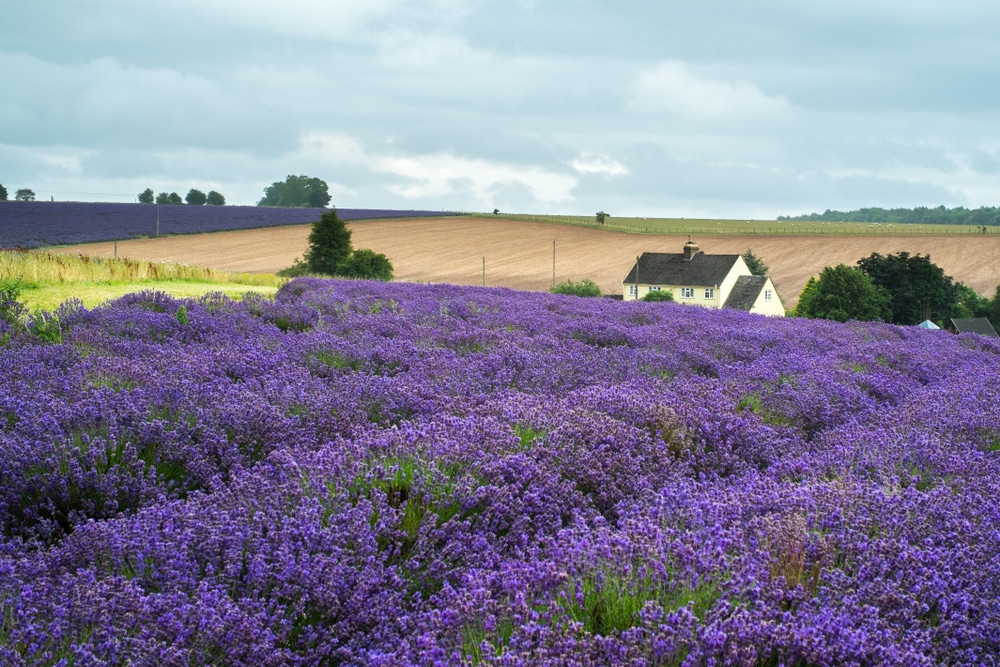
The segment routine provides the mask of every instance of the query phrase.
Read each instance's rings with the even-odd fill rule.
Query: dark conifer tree
[[[336,276],[338,266],[350,257],[352,251],[351,232],[340,218],[335,209],[322,214],[321,219],[314,223],[308,239],[309,247],[304,257],[309,272],[324,275]]]

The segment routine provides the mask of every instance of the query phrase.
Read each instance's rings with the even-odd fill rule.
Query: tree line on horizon
[[[850,211],[841,211],[828,209],[823,213],[814,213],[792,216],[778,216],[777,221],[834,222],[843,222],[895,224],[938,224],[980,226],[1000,226],[1000,207],[982,207],[971,210],[961,206],[947,209],[944,205],[936,207],[892,208],[868,207]]]
[[[258,201],[257,206],[324,208],[331,202],[328,184],[321,179],[302,175],[288,175],[284,181],[276,181],[264,189],[264,196]],[[193,187],[183,199],[175,192],[154,194],[152,189],[148,188],[138,195],[138,202],[146,204],[180,205],[185,203],[189,205],[225,205],[226,201],[224,196],[215,190],[205,193]]]
[[[179,205],[184,204],[197,206],[204,205],[225,205],[226,199],[222,194],[214,190],[210,190],[207,194],[192,187],[183,199],[175,192],[168,193],[164,192],[155,195],[152,189],[148,188],[137,196],[139,203],[146,204]]]
[[[276,181],[264,189],[264,196],[258,201],[257,206],[266,206],[300,208],[325,208],[330,204],[331,198],[328,184],[321,179],[304,175],[288,175],[284,181]],[[147,188],[137,195],[137,202],[144,204],[181,205],[226,205],[226,197],[219,192],[212,189],[207,193],[192,187],[183,198],[176,192],[161,192],[157,194],[151,188]],[[16,190],[15,201],[35,201],[36,196],[33,190],[26,188]],[[7,189],[0,183],[0,201],[7,201],[9,196]]]
[[[15,191],[15,201],[35,201],[36,194],[29,188],[21,188]],[[0,201],[7,201],[9,196],[6,188],[0,183]]]

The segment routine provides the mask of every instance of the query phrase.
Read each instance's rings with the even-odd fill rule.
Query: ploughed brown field
[[[607,293],[622,293],[622,280],[641,252],[680,252],[688,237],[644,235],[535,222],[449,217],[349,222],[354,248],[368,248],[390,257],[397,281],[483,285],[510,288],[543,292],[553,285],[553,241],[555,245],[555,281],[592,279]],[[712,235],[693,238],[709,254],[740,254],[749,248],[770,266],[770,274],[786,308],[793,308],[807,279],[826,267],[842,263],[850,265],[876,251],[884,255],[901,251],[928,256],[949,275],[991,298],[1000,280],[1000,235],[876,236]],[[291,265],[306,250],[310,224],[283,227],[123,241],[117,243],[118,257],[180,263],[235,272],[273,272]],[[115,245],[109,242],[58,248],[62,252],[111,257]]]

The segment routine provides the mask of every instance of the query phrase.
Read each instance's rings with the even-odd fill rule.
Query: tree
[[[202,191],[192,188],[189,191],[185,197],[185,200],[188,205],[199,206],[206,204],[207,197]]]
[[[313,225],[308,240],[309,247],[304,256],[304,262],[311,273],[331,276],[336,275],[339,265],[349,258],[352,252],[351,237],[351,232],[340,218],[335,209],[324,213]]]
[[[751,272],[752,275],[759,276],[767,275],[769,271],[769,267],[748,248],[741,256]]]
[[[7,201],[8,199],[8,192],[6,188],[1,184],[0,185],[0,201]]]
[[[991,305],[991,300],[979,294],[970,287],[961,282],[955,283],[957,299],[951,316],[969,318],[989,317],[989,313]]]
[[[302,175],[296,176],[290,175],[282,182],[274,182],[264,190],[264,197],[258,202],[258,206],[301,207],[323,208],[327,206],[331,200],[327,183],[318,178]]]
[[[153,204],[155,200],[155,196],[153,190],[147,187],[144,191],[137,196],[138,202],[144,204]]]
[[[885,320],[891,312],[889,308],[890,297],[884,289],[874,284],[871,278],[859,269],[842,264],[833,267],[825,267],[817,280],[811,276],[801,294],[795,311],[796,315],[811,318],[829,319],[844,322],[851,320]]]
[[[375,252],[369,249],[359,249],[352,252],[347,259],[343,261],[337,266],[336,275],[341,277],[358,279],[377,280],[388,282],[393,279],[393,268],[389,259],[383,254]]]
[[[586,278],[578,282],[570,280],[564,281],[551,288],[550,292],[556,294],[573,295],[581,297],[597,297],[601,296],[601,292],[600,287],[592,280]]]
[[[998,285],[996,289],[992,300],[989,302],[984,314],[991,322],[994,326],[995,329],[1000,327],[1000,285]]]
[[[891,313],[888,321],[898,324],[917,324],[928,319],[942,320],[954,316],[959,296],[951,277],[945,275],[943,270],[930,261],[929,255],[910,255],[906,252],[899,252],[894,255],[882,256],[877,252],[856,262],[860,269],[871,278],[873,283],[885,289],[891,296]]]
[[[156,204],[171,205],[178,205],[183,203],[183,201],[179,195],[175,192],[170,193],[162,192],[156,196],[155,202]]]
[[[595,217],[598,224],[605,225],[606,219],[610,217],[610,215],[603,211],[598,211]]]
[[[220,206],[225,205],[226,203],[225,197],[220,193],[214,190],[212,190],[207,194],[206,201],[207,205]]]
[[[27,188],[17,189],[15,196],[15,201],[25,201],[23,202],[35,201],[35,193],[30,189]]]

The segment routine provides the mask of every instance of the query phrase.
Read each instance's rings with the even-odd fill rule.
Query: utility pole
[[[637,255],[636,260],[635,286],[635,300],[639,300],[639,262],[641,256]]]
[[[552,287],[554,288],[556,285],[556,240],[552,240]]]

